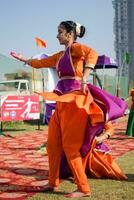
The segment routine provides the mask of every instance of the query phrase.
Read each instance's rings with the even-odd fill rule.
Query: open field
[[[47,155],[43,154],[40,152],[37,153],[37,149],[43,144],[47,141],[47,126],[41,125],[39,127],[37,123],[17,122],[18,123],[3,123],[3,132],[1,132],[0,141],[0,182],[0,200],[10,200],[8,199],[16,200],[55,200],[55,199],[59,200],[66,199],[64,196],[65,193],[73,191],[76,187],[70,180],[66,180],[61,183],[60,188],[60,192],[56,193],[44,192],[43,193],[40,187],[43,182],[47,177],[48,172],[48,168]],[[116,158],[117,162],[126,174],[128,177],[128,181],[121,181],[105,179],[97,179],[89,178],[89,183],[91,187],[92,196],[84,199],[100,200],[133,200],[134,198],[134,159],[134,138],[128,137],[125,134],[128,116],[116,120],[115,127],[115,135],[108,142],[115,158]],[[18,195],[23,196],[17,198]],[[33,182],[35,185],[33,188]],[[78,199],[82,199],[84,198],[76,198]]]

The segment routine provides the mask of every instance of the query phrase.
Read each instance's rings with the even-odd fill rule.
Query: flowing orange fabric
[[[35,38],[37,46],[40,47],[44,47],[45,49],[46,45],[46,42],[37,37]]]
[[[109,153],[105,153],[100,151],[98,151],[95,149],[96,143],[95,139],[92,144],[91,150],[85,158],[83,158],[83,163],[84,169],[90,170],[91,175],[96,178],[110,178],[120,180],[126,180],[127,178],[128,177],[124,174],[120,168],[113,159],[111,155]]]
[[[76,104],[78,108],[83,109],[89,114],[91,124],[94,125],[100,122],[103,122],[104,120],[104,115],[102,111],[98,105],[93,101],[93,98],[89,91],[85,96],[82,92],[79,91],[75,92],[77,91],[65,94],[64,94],[60,96],[53,92],[47,92],[41,93],[35,92],[38,94],[42,96],[43,96],[44,99],[50,100],[58,102],[64,102],[68,103],[74,101],[75,101]]]

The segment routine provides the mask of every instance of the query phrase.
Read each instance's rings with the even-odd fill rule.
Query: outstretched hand
[[[20,61],[24,62],[28,61],[20,54],[15,53],[17,52],[10,52],[10,55],[16,59]]]

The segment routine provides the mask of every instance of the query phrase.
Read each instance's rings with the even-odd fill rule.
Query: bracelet
[[[93,70],[93,68],[89,66],[85,66],[84,68],[87,68]]]
[[[110,134],[106,133],[105,134],[107,135],[107,139],[111,138],[110,137]]]
[[[87,81],[82,81],[81,84],[87,84]]]
[[[93,70],[95,65],[90,63],[91,64],[85,64],[84,68],[88,68]]]
[[[82,79],[81,82],[83,84],[87,84],[87,80],[86,79]]]
[[[23,65],[27,65],[27,64],[26,60]]]
[[[25,65],[30,65],[28,63],[33,59],[29,59],[25,61],[24,64]]]
[[[103,132],[99,135],[101,136],[105,139],[109,139],[111,135],[107,132]]]

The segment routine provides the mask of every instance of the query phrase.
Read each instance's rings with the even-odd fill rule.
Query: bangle
[[[84,68],[88,68],[93,70],[95,65],[90,63],[91,64],[85,64]]]
[[[87,81],[81,81],[81,84],[87,84]]]
[[[108,140],[110,138],[110,134],[106,133],[105,133],[107,137]]]
[[[89,69],[93,70],[93,68],[88,66],[83,67]]]
[[[24,65],[29,65],[29,62],[33,59],[29,59],[25,61],[24,60]]]
[[[81,81],[82,84],[87,84],[87,81],[84,77]]]
[[[105,139],[109,139],[111,135],[109,135],[111,134],[107,132],[103,132],[99,135],[101,136]]]
[[[26,60],[23,65],[27,65],[27,64]]]

